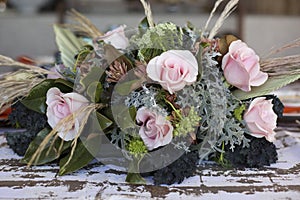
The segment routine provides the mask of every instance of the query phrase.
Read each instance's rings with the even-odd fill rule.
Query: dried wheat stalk
[[[36,151],[33,155],[28,163],[28,167],[29,166],[36,164],[40,157],[44,148],[49,144],[47,143],[51,142],[51,146],[50,146],[49,150],[52,149],[53,146],[55,141],[58,137],[57,132],[60,130],[64,130],[65,134],[66,133],[70,130],[71,130],[74,124],[74,119],[80,116],[83,116],[81,122],[79,129],[79,130],[76,136],[73,140],[71,146],[71,155],[65,165],[66,165],[70,162],[72,158],[77,145],[77,141],[81,134],[89,118],[91,113],[96,110],[103,108],[106,105],[100,104],[90,104],[90,105],[83,107],[61,120],[60,121],[44,139]],[[64,141],[62,139],[62,141],[57,153],[58,155],[61,153]],[[48,151],[46,154],[49,154],[50,151]]]
[[[213,39],[218,32],[220,28],[223,24],[225,20],[235,9],[236,8],[239,1],[240,0],[230,0],[226,5],[220,16],[217,20],[214,26],[211,30],[208,38],[211,39]],[[216,3],[220,4],[222,2],[217,1]]]
[[[83,34],[92,38],[95,38],[103,35],[104,34],[100,31],[98,29],[89,19],[78,12],[74,9],[71,9],[68,13],[74,21],[78,23],[79,24],[64,24],[63,26],[77,32],[83,33]]]
[[[142,4],[144,8],[145,14],[147,18],[150,28],[155,26],[154,23],[154,22],[151,9],[150,4],[145,0],[140,0],[140,1]]]
[[[261,62],[261,70],[268,73],[271,76],[290,75],[295,74],[300,74],[300,55],[292,55],[294,56],[289,56],[274,58],[269,59]]]

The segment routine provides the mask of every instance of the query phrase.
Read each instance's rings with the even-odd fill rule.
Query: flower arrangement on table
[[[300,78],[300,55],[262,60],[248,45],[231,34],[220,38],[215,37],[224,20],[236,7],[238,0],[230,0],[211,30],[207,30],[215,11],[221,2],[217,1],[204,29],[200,30],[188,23],[186,27],[180,27],[170,22],[155,24],[152,18],[150,5],[142,0],[146,15],[137,29],[125,31],[125,25],[103,34],[83,16],[75,11],[70,12],[78,23],[54,27],[56,41],[60,51],[60,60],[50,69],[19,63],[3,56],[0,57],[2,66],[18,66],[23,68],[15,72],[4,75],[1,81],[1,107],[13,101],[13,111],[10,117],[11,123],[27,129],[25,134],[13,134],[7,137],[8,143],[17,150],[21,145],[15,139],[29,138],[23,145],[27,148],[19,150],[19,154],[25,154],[22,161],[30,165],[40,165],[55,161],[59,161],[60,175],[75,171],[87,165],[95,158],[105,164],[115,164],[125,167],[128,171],[126,181],[133,183],[145,183],[142,176],[153,175],[155,184],[171,184],[175,182],[182,182],[184,178],[193,175],[199,164],[206,160],[212,160],[223,166],[261,167],[276,162],[277,156],[274,140],[277,118],[282,116],[283,105],[277,97],[269,93]],[[299,45],[299,41],[282,48]]]

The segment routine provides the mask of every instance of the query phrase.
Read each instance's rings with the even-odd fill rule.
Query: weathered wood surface
[[[112,166],[101,166],[93,164],[75,173],[60,177],[56,175],[58,167],[55,165],[41,166],[28,168],[19,162],[20,157],[15,154],[8,148],[4,136],[0,136],[0,199],[98,199],[189,199],[240,199],[300,199],[300,132],[280,131],[277,135],[276,145],[279,149],[279,161],[270,167],[262,170],[253,169],[241,170],[228,170],[204,168],[199,167],[197,174],[193,177],[187,179],[181,184],[176,184],[169,186],[154,186],[149,176],[148,185],[131,185],[124,182],[126,174],[116,167]]]

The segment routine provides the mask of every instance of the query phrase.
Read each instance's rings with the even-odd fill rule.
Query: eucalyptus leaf
[[[118,83],[115,87],[115,91],[119,94],[123,96],[127,95],[132,91],[138,87],[135,86],[141,86],[141,84],[140,84],[142,80],[140,79],[135,79],[133,80],[127,81],[122,83]]]
[[[102,130],[104,130],[113,124],[113,122],[105,116],[98,112],[95,114],[97,114],[97,118],[100,126]]]
[[[37,112],[44,114],[46,113],[46,96],[47,92],[50,88],[55,87],[59,88],[62,92],[71,92],[72,90],[71,84],[67,84],[67,81],[63,81],[62,79],[46,79],[44,81],[32,88],[28,96],[21,101],[21,103],[25,105],[28,108]]]
[[[60,157],[60,156],[64,151],[70,147],[71,143],[72,142],[63,142],[63,145],[61,151],[59,151],[60,146],[62,142],[61,138],[57,138],[54,142],[54,144],[50,150],[49,149],[51,145],[52,140],[50,140],[48,144],[45,146],[37,160],[36,160],[32,163],[35,165],[40,165],[51,162],[55,160]],[[29,162],[34,154],[40,146],[40,145],[47,135],[51,132],[51,128],[45,128],[39,132],[36,137],[30,144],[27,150],[23,159],[22,160],[23,163],[29,163]]]
[[[245,92],[241,90],[237,90],[233,91],[233,95],[237,97],[238,99],[243,100],[251,98],[258,96],[269,94],[274,91],[280,89],[280,88],[285,86],[292,82],[296,81],[296,80],[300,79],[300,74],[292,74],[290,75],[285,75],[270,77],[269,78],[266,83],[258,87],[252,87],[251,91],[249,92]]]
[[[88,88],[89,85],[96,81],[98,81],[99,83],[100,78],[105,74],[105,70],[99,67],[95,66],[93,67],[92,67],[90,72],[83,78],[80,80],[80,84],[85,88]]]
[[[103,90],[101,83],[97,81],[96,81],[92,83],[88,86],[87,91],[87,95],[90,97],[91,101],[96,103],[100,101],[100,96]]]

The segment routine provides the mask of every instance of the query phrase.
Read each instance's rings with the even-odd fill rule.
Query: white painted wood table
[[[146,185],[132,185],[125,182],[126,174],[116,167],[112,166],[106,166],[93,164],[75,173],[61,177],[56,175],[58,168],[55,164],[52,165],[33,167],[28,168],[24,165],[19,163],[20,157],[15,154],[7,145],[4,136],[0,136],[0,199],[117,199],[115,200],[123,199],[185,199],[189,200],[196,199],[231,199],[229,200],[242,199],[300,199],[300,130],[295,132],[280,130],[277,135],[276,145],[278,148],[279,159],[277,163],[263,170],[252,169],[242,170],[224,170],[220,169],[200,168],[195,176],[185,179],[183,183],[169,186],[154,186],[150,176]]]

